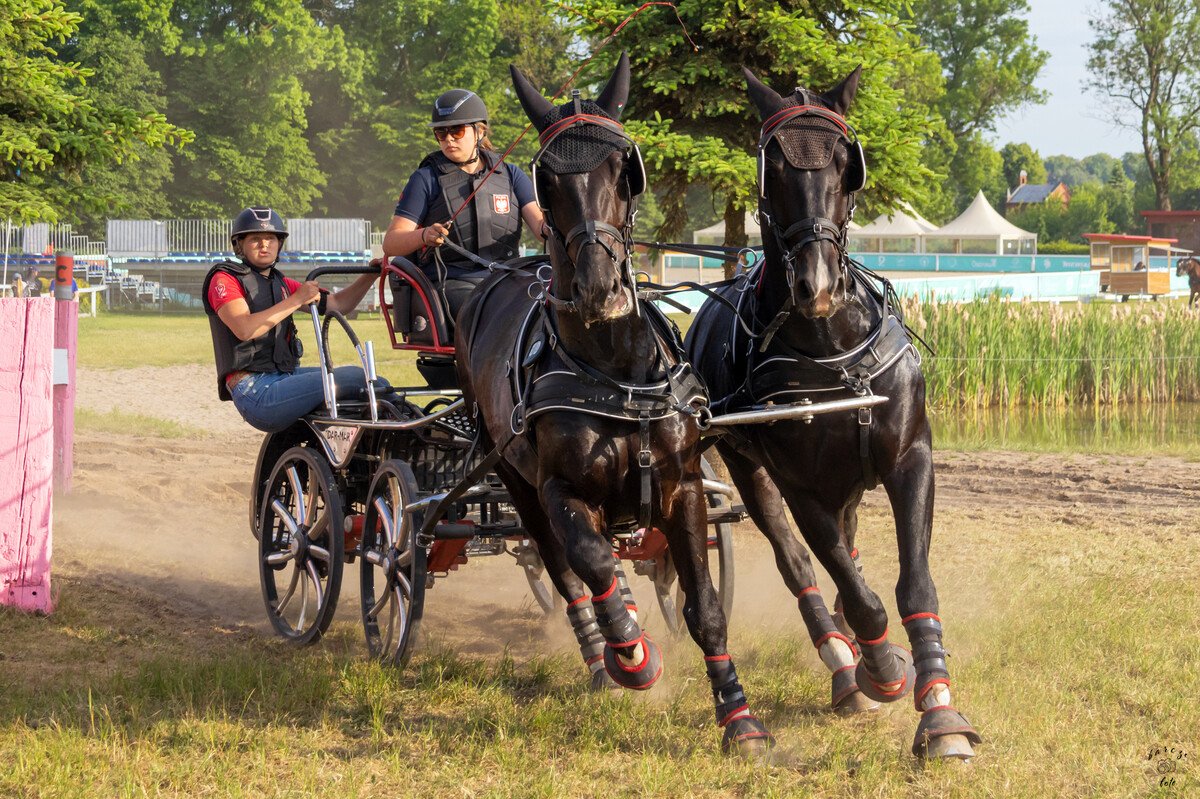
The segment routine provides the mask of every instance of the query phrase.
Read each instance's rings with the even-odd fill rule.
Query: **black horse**
[[[537,542],[551,580],[568,603],[567,613],[597,686],[608,677],[625,688],[648,689],[662,672],[661,651],[643,632],[619,589],[613,549],[606,532],[654,526],[664,533],[685,596],[684,620],[703,653],[726,749],[754,755],[770,745],[768,730],[751,714],[726,647],[726,621],[707,569],[707,509],[701,481],[699,411],[707,398],[683,356],[677,332],[657,310],[637,299],[632,268],[632,224],[636,199],[646,185],[639,152],[617,121],[629,90],[629,62],[624,55],[596,102],[574,99],[554,107],[513,67],[515,91],[543,142],[532,167],[535,190],[553,233],[549,242],[550,265],[540,277],[519,272],[497,275],[482,285],[459,313],[456,340],[459,379],[469,406],[475,406],[496,466],[527,529]]]
[[[1192,307],[1200,296],[1200,259],[1193,257],[1188,257],[1179,260],[1177,267],[1176,276],[1188,275],[1189,281],[1189,295],[1188,308]]]
[[[920,757],[972,757],[980,736],[951,704],[936,591],[928,567],[934,493],[931,441],[920,361],[888,290],[849,262],[844,246],[856,192],[866,183],[865,163],[857,138],[843,116],[857,92],[861,67],[824,95],[798,89],[784,98],[746,71],[749,93],[763,120],[759,149],[760,207],[765,260],[744,282],[721,290],[743,321],[738,324],[729,305],[711,300],[703,306],[688,333],[687,350],[710,390],[715,412],[772,403],[788,403],[878,394],[891,399],[877,408],[801,421],[745,426],[717,445],[752,518],[769,540],[786,584],[796,596],[811,639],[832,675],[834,709],[850,713],[900,698],[916,687],[915,703],[922,716],[912,751]],[[854,545],[859,500],[879,479],[885,487],[895,516],[900,562],[897,602],[914,653],[888,642],[887,611],[859,573]],[[834,580],[854,641],[834,622],[818,590],[808,553],[789,531],[785,508],[791,513],[809,546]]]

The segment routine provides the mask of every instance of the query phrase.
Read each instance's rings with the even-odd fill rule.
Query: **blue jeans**
[[[246,422],[264,432],[278,432],[286,428],[301,417],[324,405],[324,395],[320,367],[298,367],[294,373],[253,373],[237,383],[231,392],[233,403]],[[344,366],[333,369],[338,399],[362,399],[365,395],[365,374],[360,366]]]

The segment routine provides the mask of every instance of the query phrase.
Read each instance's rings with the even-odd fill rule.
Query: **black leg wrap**
[[[569,605],[566,612],[576,637],[582,657],[592,673],[592,687],[596,689],[616,687],[605,671],[603,663],[605,640],[600,631],[593,606],[586,600]]]
[[[946,662],[946,654],[942,642],[942,628],[939,618],[931,615],[922,615],[921,617],[907,619],[904,624],[911,646],[917,679],[914,695],[914,703],[918,711],[922,710],[922,703],[928,690],[939,684],[949,685],[949,674]]]
[[[717,723],[724,728],[722,750],[725,754],[736,753],[751,756],[772,746],[775,742],[763,723],[748,712],[748,703],[732,662],[728,657],[706,658],[706,670],[712,686]]]
[[[911,691],[915,682],[915,670],[912,663],[912,655],[905,649],[888,642],[886,635],[874,642],[857,641],[863,654],[856,671],[856,681],[863,694],[879,702],[891,702],[900,699]]]
[[[660,648],[648,637],[644,636],[637,622],[630,614],[618,588],[619,581],[614,577],[614,582],[605,595],[592,598],[599,628],[606,641],[603,653],[605,669],[610,677],[620,686],[637,690],[646,690],[654,684],[662,673],[662,657]],[[642,645],[644,656],[640,663],[635,666],[628,665],[629,660],[617,653],[634,651],[638,644]]]
[[[828,633],[837,631],[823,598],[819,591],[814,589],[806,589],[797,596],[798,604],[802,617],[814,646],[819,646],[818,641],[822,641]]]

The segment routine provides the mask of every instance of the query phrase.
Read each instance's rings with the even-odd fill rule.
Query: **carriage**
[[[562,603],[543,573],[542,561],[498,477],[489,470],[461,484],[481,462],[476,425],[454,382],[453,350],[447,316],[431,281],[408,260],[398,257],[384,268],[380,283],[381,306],[393,348],[414,352],[426,385],[394,388],[377,378],[372,342],[362,343],[346,319],[333,312],[321,323],[313,310],[313,324],[326,390],[326,405],[280,433],[267,435],[260,448],[253,483],[249,524],[259,543],[259,574],[269,619],[279,635],[300,644],[316,642],[329,626],[336,609],[344,564],[359,563],[360,609],[370,656],[403,664],[411,654],[427,590],[474,557],[509,555],[526,575],[536,602],[547,614]],[[650,581],[667,627],[674,632],[683,624],[676,577],[661,532],[627,528],[610,531],[614,555]],[[705,462],[705,489],[714,576],[726,614],[731,611],[733,592],[733,525],[744,515],[731,504],[732,489],[719,481]],[[330,325],[335,318],[349,337],[368,376],[368,395],[359,401],[337,400],[329,345]],[[326,267],[313,270],[307,278],[378,271],[372,267]],[[461,497],[447,499],[457,487]]]

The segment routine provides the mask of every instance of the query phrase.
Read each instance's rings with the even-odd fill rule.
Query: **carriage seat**
[[[424,272],[405,258],[392,258],[391,266],[400,272],[389,272],[389,282],[393,297],[392,314],[393,330],[402,335],[407,344],[416,345],[448,347],[452,346],[452,321],[446,299]]]

